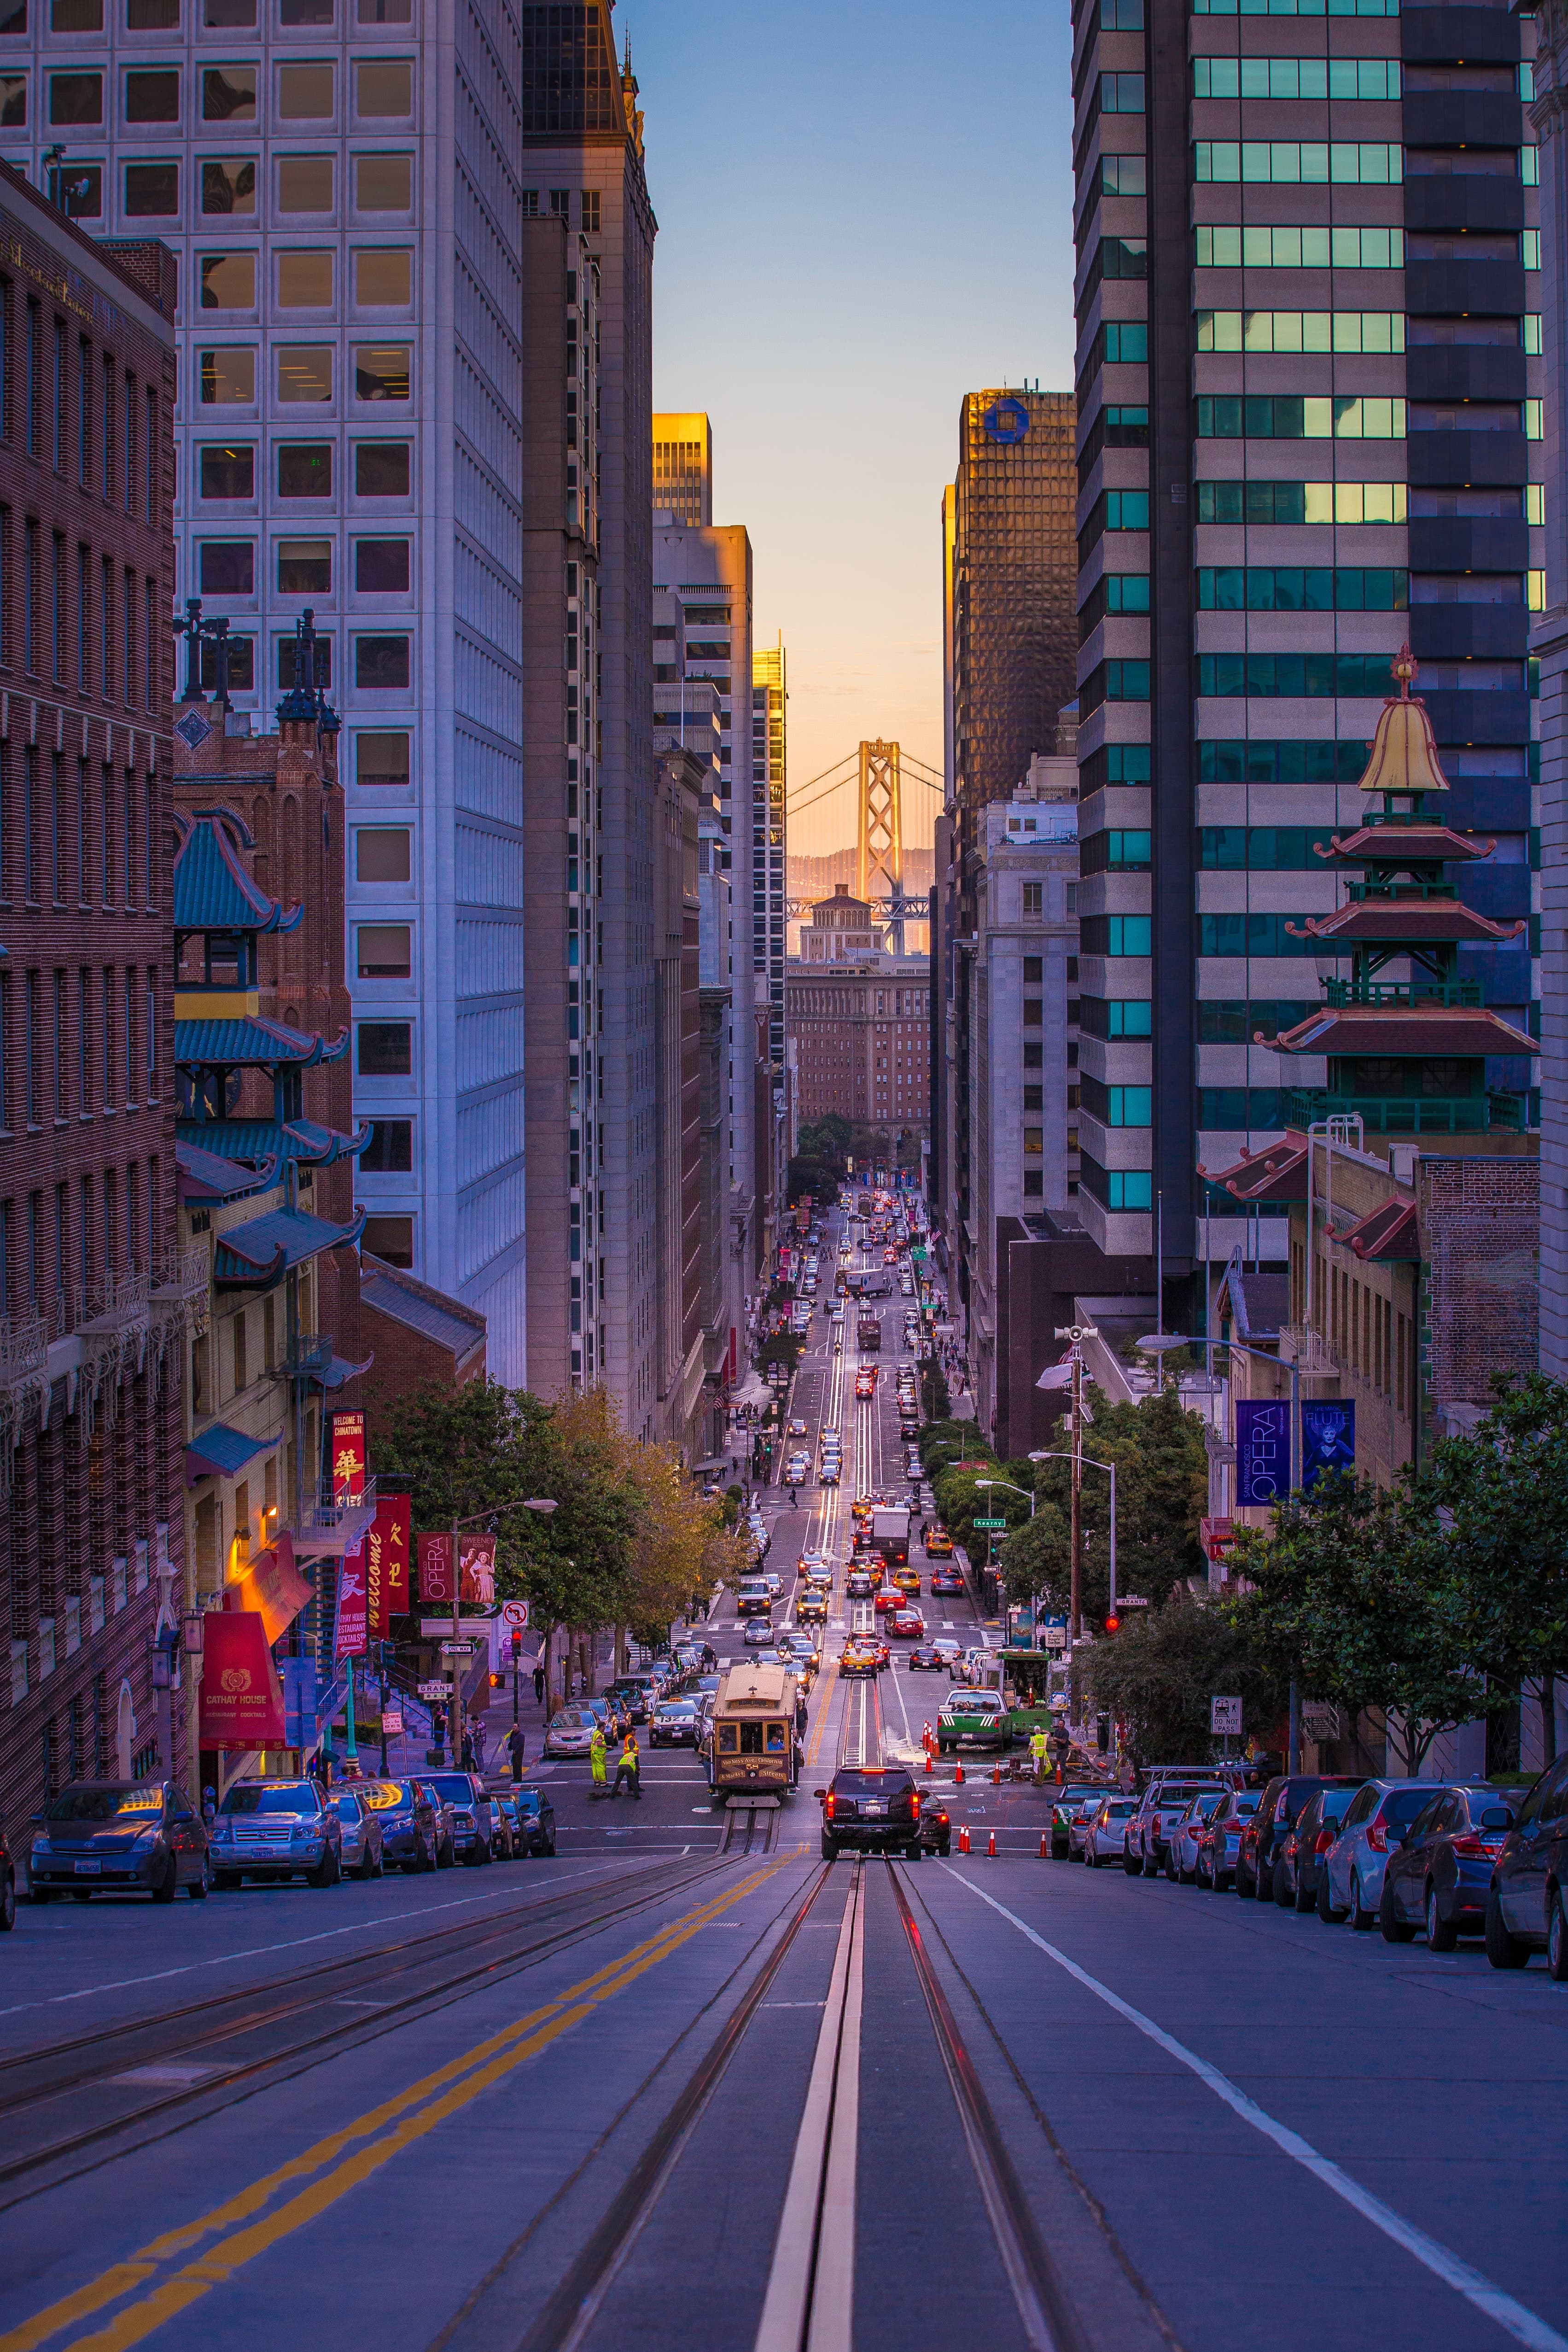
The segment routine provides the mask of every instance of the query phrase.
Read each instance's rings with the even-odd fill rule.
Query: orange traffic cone
[[[995,1832],[993,1829],[988,1834],[988,1855],[994,1858],[997,1853]]]
[[[926,1775],[931,1775],[934,1771],[934,1763],[931,1752],[928,1748],[925,1752],[924,1769]]]
[[[1000,1786],[1001,1775],[999,1763],[993,1766],[991,1777],[992,1785]]]
[[[959,1853],[966,1854],[970,1852],[970,1843],[969,1833],[967,1824],[960,1826],[959,1836]]]
[[[1040,1847],[1040,1859],[1049,1858],[1049,1840],[1048,1833],[1042,1831]]]
[[[965,1775],[961,1760],[956,1764],[955,1778],[956,1785],[962,1785],[965,1781]]]

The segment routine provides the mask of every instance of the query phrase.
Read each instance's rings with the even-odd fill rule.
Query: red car
[[[877,1591],[874,1600],[874,1609],[879,1615],[893,1611],[903,1610],[904,1597],[895,1587],[885,1585]]]
[[[894,1635],[920,1639],[924,1637],[925,1630],[924,1618],[917,1610],[901,1606],[894,1612],[891,1630]]]

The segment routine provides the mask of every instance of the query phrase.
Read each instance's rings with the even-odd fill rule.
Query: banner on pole
[[[344,1553],[339,1570],[334,1648],[334,1663],[363,1655],[368,1645],[365,1547],[362,1541],[360,1546]]]
[[[204,1748],[260,1749],[286,1745],[285,1715],[282,1694],[259,1612],[222,1610],[209,1612],[204,1628],[204,1666],[200,1698],[199,1741]]]
[[[460,1598],[465,1601],[487,1605],[494,1604],[497,1542],[495,1534],[486,1533],[462,1536],[460,1547]]]
[[[454,1601],[452,1544],[450,1531],[421,1533],[418,1538],[418,1568],[421,1601],[426,1604],[450,1603]]]
[[[389,1633],[391,1617],[407,1613],[410,1605],[408,1561],[412,1498],[404,1494],[378,1497],[376,1517],[365,1538],[365,1550],[368,1628],[371,1638],[383,1638]]]
[[[1354,1472],[1355,1458],[1355,1406],[1354,1399],[1322,1399],[1303,1402],[1301,1408],[1302,1464],[1301,1483],[1303,1493],[1310,1496],[1320,1475]]]
[[[362,1499],[366,1472],[366,1419],[362,1411],[337,1411],[332,1416],[331,1460],[333,1493],[351,1503]]]
[[[1242,1399],[1236,1403],[1237,1499],[1239,1506],[1266,1507],[1287,1498],[1291,1489],[1290,1407],[1285,1401]]]

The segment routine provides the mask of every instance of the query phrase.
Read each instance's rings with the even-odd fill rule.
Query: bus
[[[726,1805],[732,1796],[770,1795],[779,1800],[796,1787],[800,1769],[800,1748],[795,1731],[796,1677],[780,1664],[743,1662],[727,1670],[716,1693],[707,1729],[706,1768],[711,1790]]]

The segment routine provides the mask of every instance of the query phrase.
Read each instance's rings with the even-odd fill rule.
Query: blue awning
[[[289,1269],[333,1248],[358,1245],[367,1213],[361,1209],[349,1226],[340,1227],[303,1211],[283,1207],[232,1228],[216,1238],[214,1281],[219,1288],[266,1288]]]
[[[187,1486],[205,1476],[235,1475],[247,1462],[279,1444],[283,1432],[262,1437],[254,1437],[219,1422],[198,1434],[185,1449],[185,1468]]]

